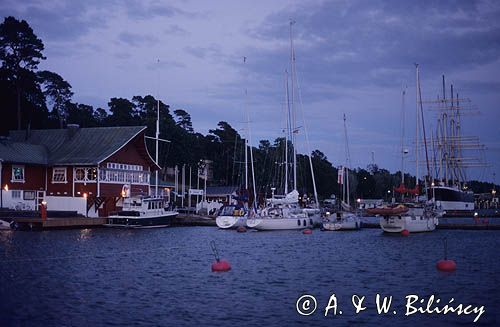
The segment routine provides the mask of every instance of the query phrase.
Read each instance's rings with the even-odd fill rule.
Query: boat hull
[[[162,215],[154,216],[143,217],[123,216],[112,216],[108,217],[108,222],[103,225],[107,227],[130,228],[152,228],[167,227],[171,225],[173,219],[177,216],[177,212],[170,213],[166,213]]]
[[[296,218],[272,218],[268,217],[252,218],[247,219],[246,226],[257,230],[299,230],[307,228],[313,228],[321,224],[321,219],[319,215],[315,216]]]
[[[239,227],[245,227],[247,222],[247,217],[245,216],[218,216],[216,219],[216,223],[219,228],[224,229],[235,229]]]
[[[348,217],[340,219],[342,220],[334,221],[335,220],[330,221],[330,220],[323,223],[323,229],[329,231],[355,230],[360,229],[361,225],[361,222],[359,217],[355,216],[350,216]]]
[[[386,216],[380,217],[380,226],[384,232],[391,233],[399,233],[403,231],[403,230],[407,230],[411,233],[420,232],[430,232],[435,230],[438,223],[438,218],[429,218],[421,216],[400,215],[396,216]]]
[[[12,229],[11,227],[11,223],[8,222],[3,220],[0,220],[0,230],[8,230]]]

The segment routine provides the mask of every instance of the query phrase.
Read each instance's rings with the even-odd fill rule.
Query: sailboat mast
[[[245,143],[245,183],[247,191],[248,189],[248,160],[247,151],[251,152],[250,153],[251,169],[252,178],[253,198],[253,204],[255,209],[257,200],[256,193],[255,176],[254,167],[253,152],[251,146],[252,139],[251,137],[250,122],[250,118],[248,102],[248,91],[245,86],[245,104],[246,118],[247,135]],[[244,63],[246,63],[246,57],[244,57]]]
[[[286,104],[286,123],[285,144],[285,177],[284,194],[288,194],[288,177],[289,173],[288,168],[288,142],[290,131],[290,105],[288,77],[288,72],[289,71],[285,70],[285,92],[286,100],[285,98]]]
[[[347,204],[350,205],[350,192],[349,177],[350,159],[350,155],[348,142],[347,131],[346,120],[346,116],[344,112],[343,116],[344,126],[345,147],[345,153],[346,161],[344,169],[345,175],[344,173],[346,187],[345,188],[345,194],[344,201],[346,196],[347,200]]]
[[[247,130],[244,145],[244,152],[245,152],[244,157],[245,171],[244,169],[245,175],[245,190],[248,190],[248,120],[247,122]],[[245,91],[245,97],[246,95],[246,89]],[[247,116],[247,121],[248,119],[248,114]]]
[[[156,152],[155,155],[155,161],[157,165],[159,165],[158,161],[159,151],[159,118],[160,106],[160,102],[158,98],[157,100],[157,113],[155,141]],[[156,179],[155,186],[155,196],[158,196],[158,169],[156,169],[155,172],[155,181]]]
[[[420,127],[420,119],[418,102],[419,98],[419,66],[416,62],[415,67],[416,65],[416,148],[416,188],[418,191],[419,181],[419,143],[420,133],[419,135]]]
[[[294,86],[296,76],[295,67],[295,55],[293,43],[292,28],[296,21],[290,20],[290,44],[291,78],[291,98],[292,120],[291,130],[292,132],[293,160],[293,189],[296,190],[297,188],[297,162],[296,139],[297,128],[296,123],[295,96],[295,84]]]
[[[405,126],[405,99],[406,89],[402,87],[402,94],[401,115],[401,185],[405,186],[404,185],[404,153],[405,155],[404,146]]]
[[[156,123],[155,144],[155,162],[158,167],[159,165],[158,159],[159,155],[159,114],[160,110],[159,89],[160,80],[159,73],[159,69],[158,72],[158,83],[157,88],[158,86],[157,95],[157,118]],[[159,178],[158,169],[156,169],[155,172],[155,197],[159,196],[158,195],[158,186],[159,182],[158,180]],[[158,67],[161,60],[157,59]],[[178,190],[176,188],[176,194]]]

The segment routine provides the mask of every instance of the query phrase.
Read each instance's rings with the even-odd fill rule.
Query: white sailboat
[[[345,151],[346,153],[346,166],[342,167],[339,171],[340,176],[339,181],[342,188],[342,201],[340,209],[332,215],[326,218],[323,224],[323,229],[328,231],[355,230],[361,228],[361,221],[359,216],[354,211],[350,204],[350,188],[349,177],[350,157],[347,134],[346,119],[345,113],[343,117],[344,121]]]
[[[248,153],[250,153],[251,171],[252,178],[253,198],[254,205],[250,206],[248,196],[244,199],[238,199],[239,202],[243,202],[243,205],[237,204],[231,204],[223,206],[219,211],[216,221],[217,226],[222,229],[233,229],[246,226],[247,219],[250,215],[252,217],[256,215],[255,204],[257,200],[255,182],[255,176],[253,160],[253,153],[251,145],[250,117],[247,102],[247,91],[245,88],[245,101],[246,123],[246,136],[244,146],[245,182],[245,192],[247,192],[249,188],[248,181]],[[246,57],[244,57],[244,64],[246,61]]]
[[[299,193],[297,190],[297,154],[295,141],[298,130],[295,117],[295,89],[296,79],[295,56],[292,33],[293,20],[290,23],[290,54],[291,76],[291,97],[288,96],[288,87],[286,87],[286,91],[289,115],[287,115],[287,132],[285,140],[285,180],[284,191],[285,195],[279,196],[274,196],[274,190],[271,198],[266,200],[266,206],[259,214],[247,219],[247,227],[259,230],[289,230],[311,228],[321,225],[321,217],[317,198],[317,194],[314,173],[312,166],[311,156],[309,155],[309,161],[313,185],[315,201],[315,205],[310,208],[302,208],[299,202]],[[288,142],[289,138],[291,139],[293,154],[293,180],[292,191],[288,193]],[[304,124],[306,139],[308,138],[306,129]]]
[[[404,172],[402,168],[402,180],[401,184],[395,191],[401,193],[404,200],[404,194],[414,194],[413,201],[403,201],[399,204],[380,208],[367,209],[367,213],[379,215],[380,219],[379,223],[384,232],[393,233],[399,233],[405,230],[409,232],[425,232],[434,231],[439,221],[440,212],[436,210],[434,205],[430,203],[419,201],[420,188],[419,181],[419,152],[420,126],[423,122],[422,105],[420,89],[419,71],[418,64],[416,64],[416,158],[416,186],[412,189],[404,187]],[[402,138],[401,154],[403,157],[405,152],[403,139]],[[404,118],[404,97],[405,93],[403,90],[402,113]]]
[[[2,220],[0,220],[0,230],[8,230],[12,229],[12,222],[9,223],[9,222]]]

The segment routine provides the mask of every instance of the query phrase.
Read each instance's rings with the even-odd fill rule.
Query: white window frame
[[[94,170],[98,171],[96,167],[75,167],[73,180],[75,181],[73,182],[93,183],[95,183],[97,182],[97,171],[96,173],[96,178],[94,179],[89,179],[88,176],[92,174],[92,170],[96,169]],[[77,170],[83,170],[84,175],[82,179],[77,178]]]
[[[11,192],[11,198],[16,200],[22,200],[23,193],[22,190],[11,190],[12,194]]]
[[[62,183],[67,183],[67,167],[52,167],[52,182],[53,184]],[[59,175],[63,170],[64,172],[64,180],[55,180],[54,177],[56,176],[56,172],[57,170]]]
[[[144,167],[141,165],[126,164],[109,162],[106,164],[106,168],[109,169],[119,170],[132,171],[143,171]]]
[[[14,182],[20,183],[24,183],[26,178],[25,175],[25,166],[23,165],[13,165],[12,168],[12,175],[11,182],[16,183]],[[21,169],[22,171],[22,179],[15,179],[15,175],[14,173],[15,169]]]

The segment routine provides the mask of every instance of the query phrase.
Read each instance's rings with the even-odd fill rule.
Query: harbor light
[[[4,189],[7,193],[9,189],[9,188],[7,184],[5,184]]]
[[[83,193],[83,197],[86,199],[88,196],[88,194],[87,193]]]
[[[361,203],[361,199],[359,198],[355,201],[357,201],[357,203]]]

